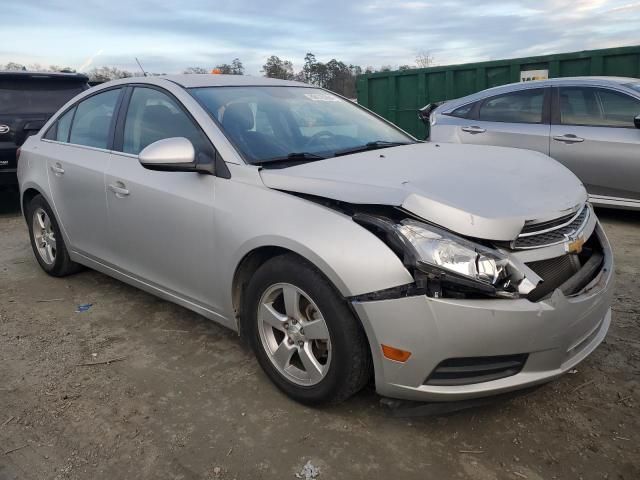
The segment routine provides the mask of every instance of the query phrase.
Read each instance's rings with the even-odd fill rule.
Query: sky
[[[335,58],[349,64],[372,66],[413,64],[418,54],[428,52],[439,65],[640,44],[640,0],[515,0],[511,1],[479,0],[321,0],[232,0],[228,1],[182,0],[3,0],[0,31],[4,40],[0,45],[0,64],[12,61],[24,64],[60,65],[86,71],[96,66],[107,65],[138,72],[134,58],[138,57],[146,70],[158,73],[178,73],[190,66],[210,68],[238,57],[243,61],[247,74],[257,75],[268,56],[275,55],[292,61],[297,71],[301,67],[306,53],[312,51],[321,62]]]

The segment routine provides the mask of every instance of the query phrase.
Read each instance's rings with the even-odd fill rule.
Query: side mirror
[[[174,137],[156,141],[143,149],[139,154],[138,158],[142,166],[150,170],[163,171],[168,171],[193,172],[197,171],[195,157],[195,150],[192,143],[187,138],[181,137]]]
[[[634,119],[634,124],[636,128],[640,129],[640,115],[637,115]]]

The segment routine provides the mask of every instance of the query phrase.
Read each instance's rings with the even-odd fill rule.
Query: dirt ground
[[[413,418],[394,418],[371,387],[341,406],[314,410],[292,402],[272,386],[252,356],[233,333],[197,315],[91,270],[61,280],[46,276],[37,265],[30,250],[25,222],[20,216],[14,198],[5,195],[0,197],[0,479],[294,479],[308,460],[319,469],[318,479],[586,479],[640,479],[640,213],[598,211],[615,250],[618,276],[612,326],[604,344],[573,373],[530,392],[483,407],[444,416]],[[87,312],[75,313],[78,304],[94,304]],[[83,365],[112,359],[120,359],[112,364]]]

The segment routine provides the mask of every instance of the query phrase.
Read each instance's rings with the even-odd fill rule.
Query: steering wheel
[[[308,147],[318,143],[322,144],[325,140],[329,140],[337,136],[331,132],[327,130],[322,131],[318,132],[310,137],[307,141],[305,146]]]

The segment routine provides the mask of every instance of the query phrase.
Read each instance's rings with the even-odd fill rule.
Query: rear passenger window
[[[78,104],[76,108],[76,112],[71,129],[69,143],[105,149],[108,147],[109,133],[114,110],[120,93],[120,89],[115,89],[94,95]]]
[[[205,154],[209,156],[209,162],[213,157],[214,153],[211,144],[199,128],[174,100],[169,95],[152,88],[137,87],[133,92],[127,112],[124,127],[123,152],[137,155],[147,146],[159,140],[176,137],[183,137],[189,139],[192,143],[198,156]],[[206,159],[196,159],[205,163]]]
[[[479,120],[486,121],[516,123],[541,123],[544,99],[544,89],[531,89],[527,90],[514,92],[490,98],[484,101],[480,109],[479,116]]]

